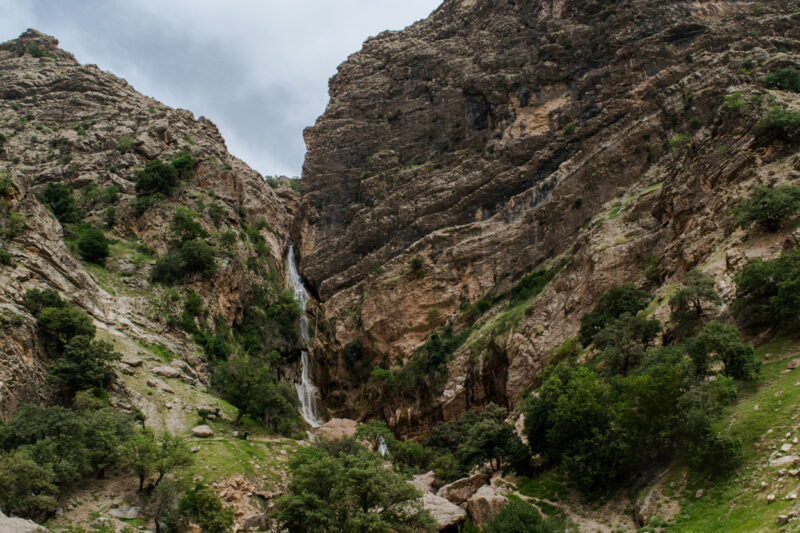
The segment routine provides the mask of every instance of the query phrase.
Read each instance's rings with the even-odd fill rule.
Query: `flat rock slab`
[[[159,366],[152,369],[151,372],[156,375],[169,378],[178,378],[182,375],[179,370],[173,367],[169,366]]]
[[[20,518],[7,516],[0,510],[0,533],[31,533],[48,532],[49,530],[31,521]]]
[[[143,360],[137,357],[129,355],[125,355],[121,360],[122,363],[131,367],[137,367],[143,365]]]
[[[192,428],[192,435],[196,437],[202,438],[206,438],[214,436],[213,430],[209,426],[205,425],[200,425]]]
[[[356,420],[338,418],[334,418],[314,429],[316,435],[331,439],[336,439],[344,437],[354,437],[357,428],[357,424]]]
[[[469,477],[459,479],[451,483],[440,488],[437,495],[446,499],[456,505],[460,505],[469,499],[472,495],[476,493],[480,487],[488,483],[490,478],[488,474],[481,472]]]
[[[788,455],[775,458],[770,458],[769,463],[772,466],[780,466],[790,464],[794,464],[800,462],[800,458],[796,455]]]
[[[124,505],[114,509],[110,509],[107,514],[113,518],[124,519],[135,519],[142,518],[142,512],[140,507],[128,505]]]
[[[423,507],[431,513],[437,523],[437,530],[442,530],[454,525],[462,521],[466,518],[466,512],[462,509],[445,499],[430,493],[423,494]]]

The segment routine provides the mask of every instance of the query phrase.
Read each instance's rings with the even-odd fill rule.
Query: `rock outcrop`
[[[375,413],[373,404],[356,408],[385,418],[401,433],[417,433],[431,419],[450,418],[491,401],[507,405],[535,383],[551,351],[576,332],[579,319],[609,287],[632,281],[653,290],[720,253],[735,252],[731,206],[757,183],[775,184],[787,179],[793,153],[754,129],[770,96],[783,105],[797,105],[792,93],[763,90],[763,75],[795,60],[786,50],[797,44],[800,32],[790,10],[777,2],[754,11],[750,4],[736,1],[679,4],[632,0],[605,6],[600,2],[447,0],[429,18],[399,32],[382,32],[341,65],[330,83],[330,102],[325,113],[305,134],[308,151],[301,184],[302,204],[294,231],[301,239],[301,270],[324,303],[323,346],[316,352],[328,369],[318,374],[329,407],[352,416],[354,398],[361,382],[344,371],[338,357],[345,344],[357,338],[372,361],[398,365],[445,323],[474,332],[449,364],[449,380],[436,406],[414,403]],[[462,306],[500,295],[532,270],[559,265],[563,268],[544,293],[507,314],[497,307],[470,324],[459,316]],[[731,97],[749,103],[739,112],[724,104]]]
[[[33,322],[20,302],[28,288],[53,288],[90,315],[101,330],[128,337],[145,346],[159,345],[186,360],[189,367],[159,367],[158,374],[199,383],[206,378],[189,336],[176,325],[183,297],[150,283],[150,266],[175,243],[171,222],[179,206],[196,222],[206,243],[217,249],[215,276],[192,276],[183,286],[201,297],[205,318],[196,319],[198,326],[213,329],[215,317],[231,326],[242,319],[243,305],[269,279],[280,279],[285,248],[298,203],[289,188],[271,187],[259,174],[228,153],[217,127],[204,117],[195,118],[190,111],[170,108],[141,94],[123,80],[92,65],[80,65],[72,54],[58,48],[58,40],[30,29],[15,40],[0,45],[0,179],[11,186],[0,194],[0,248],[11,255],[0,267],[0,418],[7,418],[22,402],[41,401],[48,391],[41,387],[48,363],[36,336]],[[81,220],[70,220],[105,228],[114,244],[104,269],[90,269],[76,251],[77,229],[62,223],[37,199],[51,182],[67,186]],[[198,164],[169,197],[155,197],[144,203],[134,190],[138,171],[156,158],[169,163],[180,153],[188,153]]]

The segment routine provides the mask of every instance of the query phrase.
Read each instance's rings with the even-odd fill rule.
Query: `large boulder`
[[[213,430],[209,426],[205,425],[195,426],[192,430],[192,435],[196,437],[202,438],[206,438],[214,436]]]
[[[430,493],[423,494],[423,507],[430,512],[437,523],[437,530],[441,531],[462,521],[466,518],[466,513],[464,510],[445,499]]]
[[[480,472],[469,477],[459,479],[451,483],[440,488],[437,495],[447,500],[456,505],[460,505],[466,501],[477,492],[480,487],[488,483],[490,479],[490,475]]]
[[[47,529],[31,521],[20,518],[7,516],[0,510],[0,533],[32,533],[47,532]]]
[[[478,489],[476,493],[469,498],[466,506],[471,520],[478,528],[482,528],[507,504],[507,498],[500,494],[497,488],[489,485],[484,485]]]
[[[320,426],[314,430],[317,435],[329,439],[336,439],[344,437],[354,437],[357,427],[357,423],[355,420],[338,418],[333,418]]]
[[[435,490],[433,489],[433,485],[435,481],[435,474],[432,470],[424,474],[415,475],[410,482],[413,486],[422,492],[423,494],[428,493],[434,494]]]

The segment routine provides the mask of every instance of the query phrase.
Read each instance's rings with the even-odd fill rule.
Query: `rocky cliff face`
[[[609,288],[631,280],[658,292],[666,281],[735,249],[735,225],[727,212],[755,182],[784,180],[793,152],[755,133],[754,126],[771,98],[790,104],[792,95],[763,89],[763,74],[791,63],[800,32],[789,3],[624,1],[614,2],[447,0],[431,17],[400,32],[379,34],[341,65],[331,84],[327,112],[305,133],[308,150],[301,186],[303,198],[297,231],[302,237],[302,271],[324,303],[331,366],[345,343],[359,338],[373,359],[402,360],[447,321],[463,329],[458,309],[487,295],[499,295],[529,271],[558,263],[566,266],[540,297],[514,309],[494,307],[473,325],[469,338],[450,363],[449,381],[437,406],[391,412],[396,428],[414,432],[423,411],[432,418],[449,417],[492,400],[508,404],[534,383],[551,350],[577,331],[579,317]],[[725,105],[726,98],[741,98],[744,105],[738,112]],[[421,271],[410,271],[412,257],[423,258]]]
[[[21,295],[30,287],[51,287],[90,314],[101,328],[127,337],[143,345],[160,344],[194,361],[195,348],[187,335],[168,323],[170,314],[180,313],[180,293],[149,283],[149,273],[155,257],[164,253],[173,237],[169,225],[179,205],[188,209],[207,235],[206,242],[219,250],[214,277],[190,277],[180,291],[193,290],[202,298],[208,319],[221,315],[229,326],[241,318],[242,306],[255,286],[271,275],[279,278],[283,267],[283,253],[296,204],[289,188],[271,188],[260,175],[229,154],[216,126],[205,118],[196,119],[188,110],[172,109],[135,91],[123,80],[90,65],[80,65],[71,54],[59,49],[55,39],[30,29],[17,39],[0,45],[0,174],[12,184],[2,201],[0,247],[10,254],[10,265],[0,265],[0,307],[4,323],[0,335],[0,417],[8,416],[20,403],[41,398],[46,358],[36,337],[33,321],[21,305]],[[106,228],[109,207],[114,209],[113,226],[106,232],[113,241],[105,269],[78,260],[71,227],[63,226],[36,197],[50,183],[66,184],[81,214],[81,223]],[[136,209],[135,172],[157,158],[168,162],[179,152],[189,152],[198,163],[191,177],[171,197],[159,199],[143,211]],[[266,248],[254,249],[255,234],[263,238]],[[221,244],[225,232],[233,232],[233,242]]]

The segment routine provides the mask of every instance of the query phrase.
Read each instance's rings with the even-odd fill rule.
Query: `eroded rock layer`
[[[643,260],[658,257],[656,288],[664,280],[710,258],[736,229],[728,212],[754,175],[744,172],[757,160],[786,157],[753,130],[770,96],[789,103],[786,93],[763,94],[763,74],[792,62],[800,31],[790,3],[624,1],[620,2],[448,0],[427,19],[399,32],[387,32],[367,41],[361,51],[351,56],[330,81],[330,102],[324,115],[305,133],[308,150],[302,181],[303,201],[296,231],[302,236],[302,271],[324,302],[331,368],[344,344],[358,338],[373,359],[402,360],[448,321],[461,328],[458,309],[487,295],[499,294],[534,269],[558,263],[566,266],[543,295],[513,319],[513,327],[495,327],[490,316],[479,321],[466,346],[450,364],[449,382],[438,405],[427,410],[431,416],[445,418],[489,401],[509,404],[536,381],[550,350],[575,333],[579,318],[607,288],[629,281],[644,283]],[[737,91],[759,100],[742,112],[731,112],[724,101]],[[395,425],[413,432],[418,410],[391,413]],[[330,372],[329,380],[347,379],[340,370]],[[413,257],[423,259],[418,270],[410,266]],[[326,392],[340,395],[338,380]]]

